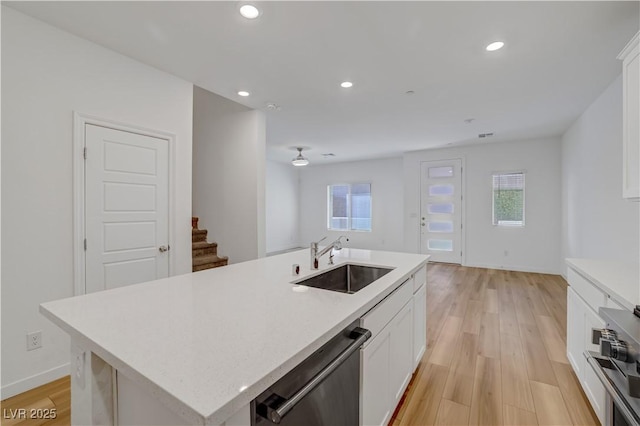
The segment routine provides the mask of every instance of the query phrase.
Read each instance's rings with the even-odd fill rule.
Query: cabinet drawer
[[[597,313],[598,309],[606,305],[607,296],[604,293],[575,271],[569,267],[568,272],[568,283],[581,298]]]
[[[413,289],[414,293],[419,289],[425,284],[426,284],[427,276],[427,266],[425,265],[417,271],[415,273],[413,283]]]
[[[360,326],[371,331],[374,338],[392,319],[411,298],[413,294],[413,287],[410,283],[411,279],[408,279],[398,288],[387,297],[379,303],[363,316],[360,321]]]

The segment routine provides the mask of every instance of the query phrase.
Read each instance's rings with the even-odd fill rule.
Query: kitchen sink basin
[[[393,269],[387,268],[348,264],[344,265],[309,278],[296,282],[295,284],[335,291],[352,294],[358,291],[390,272]]]

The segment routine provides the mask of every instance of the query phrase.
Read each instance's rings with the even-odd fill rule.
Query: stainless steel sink
[[[387,268],[376,267],[348,264],[343,265],[315,276],[294,283],[295,284],[335,291],[352,294],[358,291],[390,272],[393,269]]]

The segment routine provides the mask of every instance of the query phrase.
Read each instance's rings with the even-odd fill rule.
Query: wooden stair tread
[[[226,266],[228,263],[228,257],[224,256],[219,256],[217,252],[218,244],[214,242],[207,242],[208,229],[198,229],[197,225],[198,221],[198,217],[192,216],[192,272],[195,272],[222,266]]]
[[[216,255],[209,255],[205,256],[202,256],[194,258],[193,259],[193,263],[192,261],[193,266],[199,266],[204,264],[213,263],[217,263],[223,261],[228,261],[228,257],[223,257]]]
[[[218,246],[218,244],[214,242],[210,243],[206,241],[200,241],[196,242],[192,242],[192,250],[202,249],[207,248],[213,248]]]

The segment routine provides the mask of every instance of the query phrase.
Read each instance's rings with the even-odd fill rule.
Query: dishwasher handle
[[[360,348],[364,342],[370,338],[372,334],[369,330],[357,327],[351,333],[350,337],[355,339],[348,347],[335,358],[322,370],[311,379],[303,386],[289,399],[285,399],[277,395],[272,395],[268,400],[274,401],[274,404],[269,404],[261,403],[257,410],[258,414],[275,424],[279,424],[286,415],[294,408],[296,404],[312,391],[347,359],[356,351]],[[277,408],[272,407],[271,405],[277,405]]]

